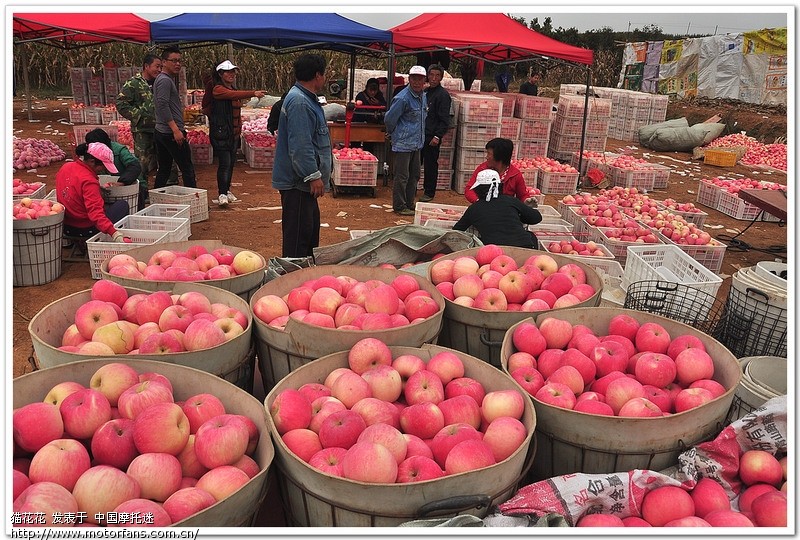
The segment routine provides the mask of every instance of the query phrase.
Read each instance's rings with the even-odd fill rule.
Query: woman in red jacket
[[[513,142],[505,138],[493,138],[485,144],[486,154],[486,161],[478,166],[473,173],[465,189],[465,197],[471,204],[480,198],[473,189],[478,173],[484,170],[490,169],[497,171],[501,180],[502,194],[513,196],[523,202],[528,198],[527,193],[528,189],[523,176],[519,169],[510,164],[513,151]]]
[[[64,223],[64,236],[90,237],[99,231],[111,236],[115,242],[124,242],[123,234],[112,225],[127,215],[130,209],[126,200],[120,200],[107,204],[103,201],[98,175],[107,172],[117,173],[112,150],[102,143],[93,142],[88,144],[84,143],[77,146],[75,153],[80,159],[64,164],[56,174],[56,195],[58,202],[63,205],[65,210]]]
[[[218,206],[225,207],[229,202],[233,202],[237,199],[230,191],[230,187],[241,130],[241,100],[253,97],[260,98],[264,96],[264,91],[242,90],[237,90],[235,86],[238,67],[227,60],[218,65],[206,88],[202,104],[203,110],[209,119],[209,134],[214,153],[219,161],[217,174],[218,192]]]

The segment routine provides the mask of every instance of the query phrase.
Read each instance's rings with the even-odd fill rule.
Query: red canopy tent
[[[21,43],[47,40],[49,45],[65,48],[74,48],[87,45],[115,41],[126,41],[138,43],[146,43],[150,41],[150,21],[129,13],[13,13],[13,35],[15,43]]]
[[[42,42],[48,45],[64,49],[78,48],[95,44],[116,41],[123,41],[143,44],[150,41],[150,21],[129,13],[13,13],[13,35],[14,45],[23,45],[22,56],[25,91],[27,98],[28,119],[32,121],[31,99],[28,79],[27,62],[27,55],[24,47],[26,43]]]
[[[453,57],[474,56],[498,64],[520,61],[543,56],[552,57],[579,64],[589,65],[593,64],[593,51],[562,43],[528,28],[503,13],[437,13],[420,15],[391,29],[395,54],[401,55],[431,50],[449,49]]]

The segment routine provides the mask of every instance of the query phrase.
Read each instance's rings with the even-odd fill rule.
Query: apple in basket
[[[282,330],[290,317],[313,325],[334,328],[368,330],[388,329],[409,325],[428,318],[439,312],[438,305],[429,292],[419,288],[418,282],[410,275],[397,276],[390,284],[373,279],[363,283],[347,275],[338,277],[326,276],[311,280],[294,288],[282,297],[275,295],[264,295],[253,302],[253,311],[258,320]]]
[[[182,407],[173,401],[169,379],[157,373],[139,373],[125,364],[109,363],[99,368],[90,378],[92,389],[73,381],[62,381],[45,394],[46,401],[30,403],[14,411],[14,454],[18,461],[28,455],[27,468],[14,471],[14,511],[35,513],[42,517],[38,524],[59,525],[54,513],[79,513],[85,517],[62,522],[63,526],[107,525],[98,521],[100,515],[118,512],[117,526],[166,526],[197,513],[240,488],[261,470],[253,457],[259,437],[258,426],[247,416],[227,413],[221,400],[212,394],[205,393],[188,398]],[[134,418],[111,418],[111,408],[105,395],[118,395],[124,412],[128,395],[140,396],[141,409]],[[47,401],[68,390],[75,390],[64,398],[60,408]],[[148,402],[143,398],[147,388],[161,393],[161,397]],[[153,519],[134,516],[136,512],[154,514]],[[181,489],[187,478],[197,485]],[[196,425],[194,435],[189,434],[191,422]],[[148,377],[141,384],[138,377]]]
[[[222,303],[213,303],[200,292],[190,291],[174,297],[164,291],[129,296],[122,286],[107,280],[99,280],[92,286],[91,299],[77,308],[73,324],[64,331],[59,349],[68,350],[75,346],[80,354],[95,355],[140,354],[164,354],[215,347],[244,333],[247,326],[247,317],[242,311]],[[92,383],[92,387],[101,389],[115,407],[121,386],[127,383],[132,376],[119,373],[122,368],[108,368],[109,374]]]
[[[276,395],[269,411],[282,441],[295,456],[324,473],[364,482],[383,483],[417,482],[490,466],[507,458],[521,446],[528,435],[521,421],[524,410],[524,395],[516,390],[501,390],[486,392],[478,381],[464,376],[464,366],[458,355],[446,351],[436,354],[427,362],[416,356],[405,354],[392,358],[391,350],[376,338],[365,338],[354,345],[348,353],[348,367],[337,368],[326,377],[324,385],[331,388],[333,396],[323,396],[312,402],[297,389],[287,388]],[[359,393],[366,389],[351,406],[335,397],[342,386]],[[324,450],[312,451],[318,442],[305,431],[320,433],[318,441]],[[370,382],[382,381],[373,395],[386,397],[371,397]],[[387,378],[379,374],[391,372],[397,376]],[[321,424],[316,418],[327,413]],[[387,413],[377,412],[385,406]]]
[[[699,407],[724,394],[727,389],[714,379],[714,365],[701,340],[690,335],[672,337],[660,324],[649,322],[641,325],[627,314],[618,314],[610,320],[607,335],[596,335],[590,328],[547,316],[536,325],[526,321],[517,325],[512,332],[513,351],[507,362],[508,373],[534,398],[550,405],[591,414],[612,414],[620,416],[658,417]],[[585,401],[598,401],[608,407],[594,404],[580,404]]]

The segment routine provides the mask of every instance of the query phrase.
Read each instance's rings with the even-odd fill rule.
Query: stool
[[[88,261],[88,249],[86,245],[87,237],[63,235],[63,239],[71,242],[71,245],[66,248],[71,250],[66,257],[63,257],[63,260],[69,262],[84,262]]]

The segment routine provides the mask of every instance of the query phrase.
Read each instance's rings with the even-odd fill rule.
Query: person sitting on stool
[[[115,242],[124,242],[123,233],[117,230],[113,224],[129,214],[129,206],[126,200],[121,199],[111,203],[105,204],[102,197],[98,175],[107,171],[113,174],[118,172],[113,162],[113,153],[109,147],[101,143],[94,142],[88,144],[84,143],[77,146],[75,153],[80,159],[64,164],[56,174],[56,200],[64,206],[64,236],[87,238],[101,232],[111,236]]]
[[[85,139],[87,144],[95,142],[101,143],[107,146],[112,150],[114,162],[117,172],[115,180],[121,184],[127,186],[137,182],[141,173],[142,169],[140,160],[131,153],[127,146],[120,143],[111,141],[110,137],[107,132],[100,128],[96,128],[86,134]],[[144,185],[139,185],[138,211],[144,209],[145,205],[145,201],[148,197],[148,191]]]

